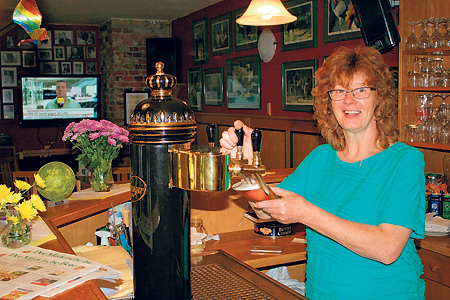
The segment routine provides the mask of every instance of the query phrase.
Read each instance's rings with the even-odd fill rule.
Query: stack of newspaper
[[[102,279],[111,280],[121,278],[121,272],[109,267],[82,257],[44,249],[28,245],[17,249],[0,248],[0,299],[17,299],[22,300],[31,299],[39,295],[41,296],[50,297],[91,279]]]

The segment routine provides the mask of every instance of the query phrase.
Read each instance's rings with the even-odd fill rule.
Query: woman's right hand
[[[236,120],[233,127],[229,127],[227,131],[222,132],[222,138],[220,139],[221,153],[224,154],[230,154],[232,158],[236,157],[238,137],[235,132],[236,128],[238,130],[243,128],[244,132],[243,149],[244,154],[244,158],[251,160],[253,155],[253,151],[251,138],[251,134],[253,131],[253,129],[247,126],[240,120]]]

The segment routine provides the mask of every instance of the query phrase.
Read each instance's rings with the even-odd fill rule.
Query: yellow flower
[[[10,195],[6,197],[6,201],[7,203],[16,204],[22,199],[22,195],[18,193],[14,193],[10,194]]]
[[[19,223],[19,220],[17,216],[13,215],[8,215],[7,217],[7,221],[10,223],[14,224],[14,225]]]
[[[36,173],[37,174],[34,174],[35,181],[38,186],[42,188],[43,188],[47,187],[45,186],[45,182],[41,177],[40,175]]]
[[[31,201],[33,206],[38,210],[42,212],[45,211],[46,211],[46,207],[44,203],[40,197],[40,196],[36,194],[32,194],[30,200]]]
[[[14,208],[20,213],[22,218],[25,219],[31,220],[32,219],[36,216],[38,212],[37,211],[33,206],[31,202],[32,201],[24,201]]]
[[[4,184],[3,184],[1,185],[0,186],[0,205],[2,205],[3,206],[6,202],[6,198],[12,194],[12,193],[11,189]]]
[[[28,183],[24,181],[18,180],[17,179],[14,183],[14,185],[20,190],[18,191],[23,191],[27,190],[31,188],[31,185]]]

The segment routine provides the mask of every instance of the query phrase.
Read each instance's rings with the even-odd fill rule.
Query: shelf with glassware
[[[403,51],[401,56],[403,69],[402,72],[403,76],[399,109],[400,111],[399,118],[402,140],[420,148],[424,148],[448,151],[450,151],[450,105],[446,99],[450,94],[450,71],[449,66],[450,47],[438,47],[436,48],[431,48]]]

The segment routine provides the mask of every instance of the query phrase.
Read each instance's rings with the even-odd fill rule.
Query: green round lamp
[[[39,169],[38,173],[45,182],[45,188],[37,187],[39,193],[45,198],[51,201],[55,202],[60,201],[68,197],[73,191],[75,187],[76,182],[76,178],[74,173],[72,169],[66,164],[58,161],[54,161],[46,164]]]

